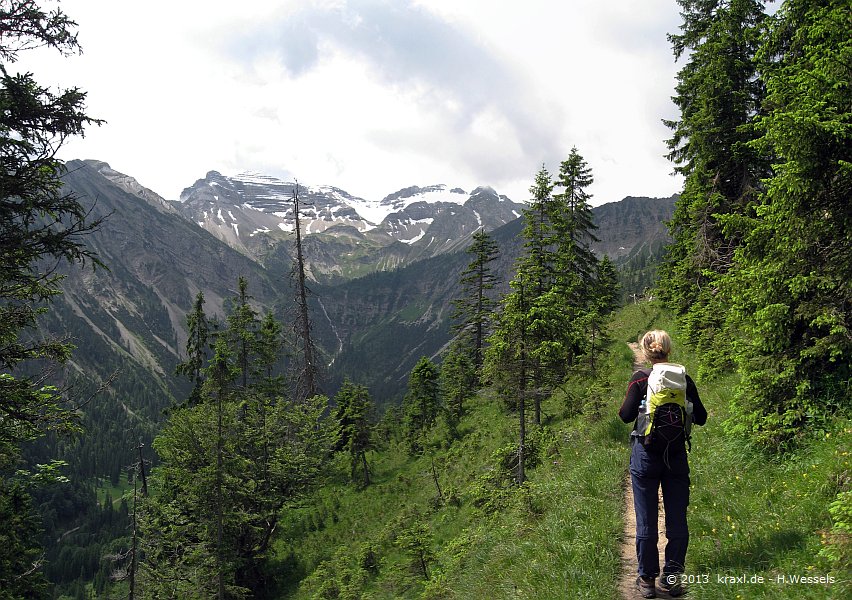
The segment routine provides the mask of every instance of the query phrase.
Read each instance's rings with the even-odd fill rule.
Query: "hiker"
[[[672,596],[681,596],[685,591],[679,576],[683,573],[688,542],[687,511],[690,484],[687,451],[691,423],[702,425],[706,424],[707,412],[700,399],[695,385],[683,366],[667,362],[671,351],[671,338],[664,330],[655,330],[645,333],[639,340],[640,348],[646,360],[651,363],[653,369],[640,369],[633,374],[618,416],[626,423],[635,422],[631,437],[630,469],[636,518],[636,550],[638,562],[637,587],[644,598],[656,598],[655,580],[660,573],[658,547],[658,489],[662,486],[667,541],[660,589]]]

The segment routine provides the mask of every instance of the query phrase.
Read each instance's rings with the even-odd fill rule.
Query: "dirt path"
[[[632,600],[636,598],[641,598],[636,586],[637,570],[637,562],[635,546],[636,525],[631,478],[628,470],[625,478],[624,487],[625,491],[624,510],[624,527],[621,545],[621,574],[619,584],[620,595],[625,600]],[[665,518],[661,493],[658,497],[658,524],[659,540],[663,542],[658,544],[661,569],[664,562],[665,532]],[[634,360],[633,371],[638,370],[644,366],[645,361],[637,343],[628,343],[634,354]],[[668,594],[663,594],[658,589],[657,598],[669,598]]]

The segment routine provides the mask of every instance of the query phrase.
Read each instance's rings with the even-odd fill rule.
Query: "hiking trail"
[[[620,597],[624,600],[632,600],[636,598],[641,598],[636,586],[637,570],[637,561],[635,545],[636,526],[631,477],[628,469],[624,483],[624,528],[621,543],[621,574],[619,584]],[[661,569],[665,562],[664,556],[665,540],[665,516],[661,493],[658,493],[658,549]],[[645,360],[637,342],[627,343],[634,355],[633,371],[643,368]],[[663,593],[657,588],[657,598],[671,598],[668,594]]]

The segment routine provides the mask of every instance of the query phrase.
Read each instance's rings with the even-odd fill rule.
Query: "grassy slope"
[[[439,426],[428,453],[416,459],[407,458],[403,448],[393,445],[371,456],[375,484],[360,492],[341,479],[324,487],[304,508],[288,512],[277,551],[275,570],[291,573],[290,585],[279,594],[287,598],[617,598],[623,503],[622,483],[629,455],[626,441],[629,428],[615,417],[631,367],[632,356],[625,343],[650,327],[665,327],[677,335],[675,325],[652,304],[631,305],[618,312],[609,332],[613,340],[590,392],[589,382],[577,381],[568,388],[579,399],[569,403],[562,391],[544,403],[545,428],[530,427],[541,461],[528,472],[529,483],[519,490],[504,483],[500,464],[516,439],[516,417],[504,415],[498,400],[483,396],[472,401],[460,429],[463,437],[449,446]],[[832,585],[774,583],[777,574],[829,575],[831,566],[818,554],[824,534],[831,526],[826,506],[849,477],[848,454],[852,430],[846,423],[819,435],[808,449],[779,461],[750,453],[738,442],[726,436],[721,424],[736,380],[732,377],[698,384],[711,418],[706,427],[696,429],[691,457],[693,488],[690,522],[692,538],[688,561],[688,572],[708,580],[692,586],[692,598],[837,598],[848,590],[849,572],[831,573],[840,580]],[[418,568],[416,547],[405,534],[416,530],[425,531],[427,579]],[[765,584],[718,581],[720,576],[742,577],[764,576]],[[696,358],[680,347],[673,359],[692,365]],[[570,417],[566,407],[585,403],[584,414]],[[432,464],[445,501],[439,501]]]

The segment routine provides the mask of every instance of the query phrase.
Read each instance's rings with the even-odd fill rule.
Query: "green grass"
[[[506,415],[498,398],[483,396],[470,402],[460,428],[461,438],[450,444],[437,426],[430,449],[421,457],[409,458],[402,447],[394,445],[370,456],[375,478],[372,486],[359,491],[342,478],[327,485],[301,509],[289,511],[277,551],[279,567],[291,569],[295,576],[281,597],[402,598],[616,598],[624,475],[627,463],[626,428],[613,414],[621,400],[621,381],[629,376],[631,356],[620,351],[605,360],[621,363],[618,384],[607,382],[599,389],[602,415],[569,416],[561,393],[543,403],[544,427],[528,426],[533,443],[542,449],[539,465],[528,470],[528,482],[520,489],[499,478],[500,458],[517,443],[517,415]],[[419,522],[425,523],[431,536],[428,580],[412,570],[412,556],[397,544],[399,533]],[[358,566],[365,547],[372,548],[380,560],[377,573],[369,572]],[[444,500],[440,503],[432,472],[433,460]],[[314,573],[297,588],[295,579]]]
[[[687,566],[692,574],[706,576],[707,581],[692,586],[692,598],[842,598],[852,594],[849,568],[832,564],[820,554],[831,528],[828,506],[840,490],[848,488],[850,474],[849,451],[852,440],[852,430],[847,422],[839,422],[833,431],[817,436],[797,452],[779,457],[763,455],[750,448],[740,439],[727,436],[721,422],[728,417],[727,406],[735,380],[730,377],[704,385],[710,418],[707,427],[695,433],[691,458],[692,490],[690,513],[691,540]],[[836,582],[827,585],[792,583],[783,576],[834,577]]]
[[[849,453],[852,442],[852,428],[847,420],[838,421],[832,431],[816,434],[797,452],[780,456],[763,454],[748,445],[747,440],[727,434],[723,423],[730,417],[729,405],[739,378],[729,374],[712,380],[696,379],[697,387],[709,414],[707,426],[694,428],[690,461],[692,486],[689,512],[690,546],[687,557],[687,572],[695,581],[690,587],[690,598],[724,599],[779,598],[845,598],[851,595],[849,566],[832,564],[820,553],[831,527],[828,505],[842,489],[848,489],[851,475]],[[697,372],[698,358],[686,347],[677,345],[675,359]],[[784,575],[835,578],[832,584],[793,583]],[[677,329],[665,315],[660,315],[660,326],[669,330],[677,341]]]
[[[100,478],[96,480],[95,489],[98,504],[103,505],[108,493],[112,499],[114,507],[120,504],[122,498],[126,492],[130,491],[132,495],[133,485],[128,480],[126,473],[122,473],[120,477],[118,485],[113,486],[108,478]]]
[[[618,598],[619,546],[623,529],[623,482],[629,460],[628,427],[616,418],[634,357],[626,344],[650,328],[665,328],[674,335],[674,359],[697,371],[697,357],[679,343],[673,319],[652,302],[626,306],[616,314],[609,331],[611,343],[594,378],[577,377],[543,404],[543,427],[529,425],[531,444],[540,449],[538,465],[528,470],[528,482],[519,489],[500,477],[502,460],[517,441],[517,416],[505,414],[499,399],[485,394],[471,401],[460,427],[461,438],[451,442],[444,425],[435,427],[428,450],[421,457],[409,458],[403,447],[392,443],[370,456],[374,484],[360,491],[345,479],[346,464],[338,464],[338,475],[301,507],[286,511],[271,570],[290,574],[276,598],[320,598],[523,599]],[[695,428],[691,455],[692,495],[689,516],[691,540],[687,561],[687,573],[701,582],[691,585],[690,598],[840,598],[849,593],[849,568],[819,554],[832,529],[827,507],[840,489],[849,489],[849,454],[852,431],[847,421],[816,437],[798,453],[778,458],[756,453],[741,440],[728,436],[723,425],[737,378],[730,375],[711,381],[696,380],[710,417],[707,426]],[[413,552],[404,544],[418,530],[427,551],[427,578],[416,567]],[[833,585],[776,583],[779,575],[832,576]],[[751,577],[763,577],[763,584],[748,582]],[[443,500],[434,481],[433,464]]]

